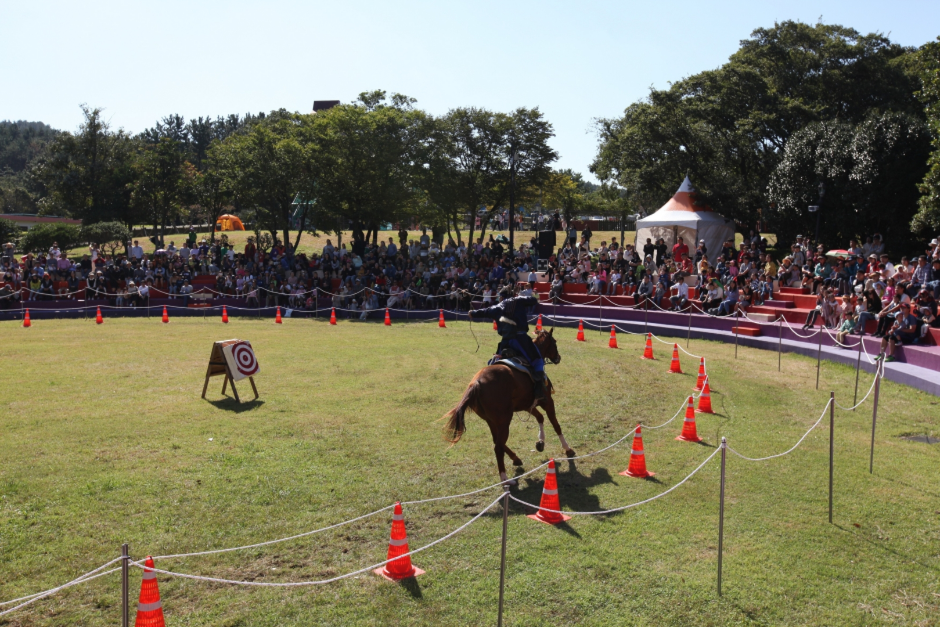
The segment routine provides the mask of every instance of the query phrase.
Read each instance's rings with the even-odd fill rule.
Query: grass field
[[[307,254],[315,253],[320,254],[329,238],[335,246],[339,241],[335,235],[319,234],[315,237],[309,233],[304,233],[299,242],[298,251]],[[222,233],[216,233],[217,237],[224,234],[239,252],[243,250],[248,237],[253,237],[253,231],[230,231]],[[601,241],[611,242],[614,237],[620,242],[620,231],[603,231],[595,233],[592,238],[592,247],[598,247]],[[520,231],[515,233],[516,243],[528,242],[537,233],[529,231]],[[166,237],[167,246],[172,240],[178,247],[187,239],[187,234],[173,234]],[[382,230],[379,234],[381,241],[387,242],[391,236],[397,245],[399,240],[397,232]],[[138,237],[137,240],[147,253],[151,253],[157,248],[145,237]],[[343,232],[342,241],[349,247],[352,241],[352,231]],[[87,248],[80,247],[69,251],[70,256],[79,256],[87,252]],[[635,238],[635,231],[625,231],[625,242],[632,244]],[[508,231],[488,231],[484,239],[489,240],[490,233],[494,236],[502,234],[508,237]],[[776,236],[772,234],[764,234],[771,246],[776,245]],[[409,231],[409,239],[417,240],[421,235],[421,231]],[[210,232],[198,232],[199,241],[210,236]],[[561,232],[557,232],[557,240],[560,246],[565,235]],[[743,237],[739,232],[736,236],[736,243],[740,243]],[[468,232],[463,230],[460,235],[466,240]],[[292,244],[296,238],[296,232],[292,232],[291,240]],[[477,230],[474,237],[478,237]]]
[[[236,318],[226,327],[213,320],[175,318],[166,326],[153,319],[109,319],[99,327],[90,322],[38,320],[28,331],[11,322],[0,323],[0,353],[7,369],[0,397],[0,602],[55,586],[116,556],[126,540],[134,557],[230,547],[287,536],[361,515],[393,502],[459,493],[490,484],[497,478],[488,429],[472,415],[463,441],[451,448],[441,440],[439,417],[454,405],[496,341],[488,326],[473,326],[483,345],[479,353],[465,323],[411,325],[288,320],[284,324]],[[886,381],[882,387],[874,475],[868,475],[871,402],[856,412],[836,411],[834,525],[827,522],[828,429],[815,430],[792,455],[759,464],[728,455],[723,598],[715,595],[719,466],[717,457],[685,485],[656,502],[620,514],[576,518],[559,528],[532,522],[520,505],[510,511],[505,619],[507,625],[940,625],[940,447],[900,439],[903,435],[939,432],[940,399]],[[815,391],[815,361],[787,355],[778,374],[776,354],[741,348],[696,340],[689,350],[707,357],[716,415],[697,418],[704,445],[676,442],[682,417],[662,430],[645,430],[646,460],[655,482],[618,476],[629,462],[629,442],[594,458],[559,465],[560,499],[565,510],[602,510],[649,498],[680,481],[714,450],[722,435],[745,456],[763,456],[786,450],[817,420],[832,388],[842,405],[850,405],[855,372],[840,365],[823,365],[821,390]],[[394,584],[371,574],[312,588],[246,588],[159,577],[167,625],[491,625],[496,623],[501,515],[497,507],[461,534],[413,558],[427,573],[411,584]],[[607,336],[591,332],[586,343],[575,343],[572,329],[558,329],[562,364],[551,367],[561,425],[578,454],[602,448],[628,432],[639,421],[656,425],[672,417],[693,386],[697,363],[683,355],[684,376],[669,376],[667,346],[656,343],[657,361],[642,361],[640,337],[620,335],[620,351],[607,350]],[[344,528],[277,545],[213,556],[160,561],[157,567],[223,578],[278,582],[320,579],[362,568],[385,558],[391,515],[383,513]],[[120,619],[119,578],[115,573],[2,617],[0,625],[116,625]],[[261,365],[260,402],[241,405],[220,396],[221,378],[213,379],[207,401],[199,398],[212,341],[232,337],[252,340]],[[415,549],[460,526],[497,496],[495,492],[405,508],[410,545]],[[529,468],[562,451],[550,429],[545,453],[535,453],[536,425],[519,414],[509,440]],[[539,471],[513,491],[537,503],[544,474]],[[133,570],[132,601],[136,602],[141,574]],[[860,397],[872,380],[863,373]]]

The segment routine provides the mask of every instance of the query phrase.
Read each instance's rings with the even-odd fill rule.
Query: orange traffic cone
[[[543,327],[542,326],[542,315],[540,314],[539,313],[536,325],[536,331],[538,332],[542,331]]]
[[[399,557],[410,552],[409,551],[401,503],[396,503],[394,510],[387,558],[389,562],[382,567],[374,570],[374,573],[393,581],[417,576],[425,573],[424,570],[414,567],[409,556]]]
[[[577,336],[576,340],[580,342],[584,342],[585,340],[583,325],[583,321],[579,319],[579,323]]]
[[[96,307],[96,324],[102,324],[103,322],[103,318],[100,309],[100,307]]]
[[[699,370],[696,383],[694,390],[696,391],[700,391],[702,390],[706,380],[705,362],[704,357],[700,357],[700,363]]]
[[[391,322],[389,310],[387,307],[385,313],[384,325],[387,326],[391,326]]]
[[[550,459],[548,467],[539,509],[536,514],[528,515],[529,518],[552,525],[570,520],[570,516],[560,513],[560,505],[554,459]]]
[[[282,319],[281,312],[279,307],[277,307],[276,310],[276,314],[275,323],[278,324],[282,324]]]
[[[698,408],[696,409],[696,413],[703,413],[712,414],[713,412],[710,400],[710,387],[707,378],[706,378],[703,389],[699,397]]]
[[[163,307],[162,318],[162,322],[164,323],[168,323],[169,319],[167,310],[166,306]]]
[[[30,310],[26,309],[23,321],[23,327],[26,328],[31,327],[31,321],[29,311]]]
[[[675,439],[678,440],[693,442],[699,442],[702,440],[697,435],[693,402],[693,397],[689,395],[688,399],[684,422],[683,428],[681,434]]]
[[[441,308],[439,315],[439,328],[446,328],[446,327],[443,310]]]
[[[651,333],[648,333],[648,335],[644,352],[642,359],[646,359],[653,360],[654,358],[653,354],[652,339]]]
[[[143,575],[137,613],[134,627],[165,627],[165,623],[159,591],[155,572],[151,569],[155,566],[152,557],[148,556],[145,562],[145,567]]]
[[[653,477],[656,473],[648,472],[646,468],[644,451],[641,428],[638,424],[635,431],[635,435],[632,448],[630,462],[627,470],[620,473],[620,475],[641,478]]]
[[[611,329],[611,333],[609,341],[609,348],[617,349],[618,348],[615,328],[612,324]]]
[[[331,312],[330,323],[332,325],[336,325],[337,323],[336,317],[335,308],[332,308]]]
[[[227,312],[227,307],[223,305],[222,320],[222,322],[228,324],[229,320]]]
[[[672,359],[669,371],[670,374],[682,374],[682,372],[678,352],[678,345],[674,343],[674,347]]]

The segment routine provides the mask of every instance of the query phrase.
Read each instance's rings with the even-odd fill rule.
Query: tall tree
[[[742,224],[755,224],[768,202],[767,185],[790,137],[810,123],[837,118],[845,123],[858,124],[871,113],[890,111],[922,115],[914,97],[916,83],[908,62],[910,49],[897,45],[881,34],[864,35],[843,26],[786,21],[754,31],[723,67],[691,76],[664,90],[652,90],[647,100],[628,106],[622,118],[599,120],[597,126],[601,144],[590,170],[603,180],[614,181],[632,193],[665,201],[687,173],[695,181],[701,202],[708,203]]]
[[[413,99],[394,93],[388,103],[384,91],[363,92],[356,103],[338,106],[311,115],[306,129],[315,171],[315,195],[318,205],[331,215],[336,223],[351,225],[354,249],[361,253],[370,233],[374,242],[380,224],[404,221],[418,209],[419,193],[417,172],[426,157],[426,139],[429,127],[427,117],[424,113],[413,108]]]
[[[885,114],[873,116],[857,125],[839,121],[818,122],[810,125],[793,135],[788,142],[780,162],[771,179],[769,193],[771,201],[768,217],[776,227],[777,238],[789,240],[813,221],[807,211],[807,206],[818,204],[818,183],[824,183],[824,196],[820,208],[821,225],[820,238],[830,248],[842,248],[848,245],[848,240],[877,232],[882,234],[887,244],[896,250],[905,251],[911,242],[910,222],[916,209],[918,193],[917,185],[925,174],[930,138],[925,122],[906,114]]]
[[[181,216],[183,205],[188,202],[196,172],[194,167],[186,161],[183,148],[178,141],[167,137],[163,137],[154,143],[143,143],[135,164],[134,202],[153,225],[161,248],[164,244],[166,228],[168,224]]]
[[[918,205],[918,211],[913,220],[911,226],[915,233],[927,236],[940,233],[940,38],[923,46],[917,54],[917,67],[921,81],[921,88],[917,95],[924,106],[928,124],[932,134],[932,151],[928,162],[929,169],[920,185],[921,196]]]
[[[131,205],[130,189],[134,179],[133,160],[136,146],[132,138],[122,130],[112,131],[102,116],[102,109],[83,107],[84,120],[77,133],[61,133],[50,143],[47,156],[38,160],[34,168],[34,175],[47,188],[49,195],[43,200],[48,212],[62,213],[82,220],[86,223],[115,220],[132,227],[137,218]]]

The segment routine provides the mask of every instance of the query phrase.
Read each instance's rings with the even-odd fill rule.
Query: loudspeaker
[[[552,230],[553,231],[540,231],[538,234],[538,255],[540,259],[547,259],[554,255],[556,243],[556,232]]]

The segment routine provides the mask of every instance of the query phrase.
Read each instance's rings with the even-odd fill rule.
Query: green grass
[[[315,237],[309,233],[303,233],[298,246],[298,253],[310,254],[315,253],[320,254],[329,238],[335,246],[339,242],[335,235],[319,234]],[[253,231],[229,231],[223,233],[217,232],[216,237],[225,234],[238,252],[243,250],[248,238],[254,236]],[[597,249],[602,241],[611,242],[614,237],[620,242],[620,231],[604,231],[594,233],[592,239],[592,247]],[[179,248],[187,239],[188,233],[166,235],[165,239],[167,246],[172,240]],[[517,231],[514,238],[517,243],[528,243],[537,233],[529,231]],[[149,255],[157,249],[147,238],[142,236],[135,238]],[[396,245],[399,243],[397,231],[379,231],[379,240],[387,243],[389,237],[393,238]],[[69,251],[70,258],[88,253],[87,247],[79,247]],[[343,232],[342,241],[350,248],[352,240],[352,231]],[[490,235],[496,236],[501,234],[508,237],[508,231],[486,231],[485,240],[489,240]],[[635,231],[625,231],[625,242],[633,244],[635,237]],[[776,246],[776,235],[763,233],[771,246]],[[417,240],[421,235],[421,231],[409,231],[409,240]],[[199,241],[210,238],[210,232],[197,232]],[[557,232],[557,241],[560,247],[564,238],[564,233]],[[469,233],[467,230],[461,230],[461,236],[465,242]],[[736,236],[736,245],[743,241],[743,235],[739,233]],[[296,231],[292,231],[291,244],[296,240]],[[479,238],[479,230],[475,230],[474,239]],[[457,234],[452,232],[455,240]]]
[[[278,538],[348,519],[393,502],[463,492],[492,483],[497,476],[486,424],[470,415],[465,439],[452,448],[441,441],[439,417],[453,406],[496,342],[486,324],[473,327],[483,346],[477,354],[466,323],[393,325],[286,320],[284,325],[236,318],[226,328],[215,320],[174,318],[168,326],[152,320],[109,319],[100,327],[90,322],[37,320],[31,330],[0,322],[0,353],[7,368],[0,399],[0,601],[50,588],[117,556],[124,540],[135,557],[222,548]],[[939,399],[886,381],[882,387],[874,476],[868,474],[871,403],[854,412],[836,411],[835,524],[827,523],[828,429],[815,430],[789,457],[753,464],[728,454],[723,599],[715,595],[719,466],[717,457],[688,483],[659,501],[617,515],[577,518],[559,529],[531,521],[514,504],[509,521],[506,611],[507,625],[936,625],[940,616],[940,488],[937,481],[940,447],[903,440],[901,435],[938,431]],[[776,354],[741,348],[696,340],[690,351],[707,356],[716,416],[697,417],[705,446],[675,441],[682,418],[660,431],[645,430],[647,462],[657,482],[619,477],[629,460],[629,443],[594,458],[559,465],[560,498],[565,509],[591,510],[615,507],[653,496],[682,479],[711,452],[722,436],[746,456],[762,456],[788,449],[819,416],[832,388],[842,405],[850,405],[855,371],[827,363],[817,392],[813,360],[786,355],[779,374]],[[409,587],[368,575],[320,587],[289,589],[246,588],[159,577],[169,625],[465,625],[496,624],[501,517],[497,508],[463,533],[413,559],[428,572]],[[551,368],[564,435],[579,454],[604,447],[640,422],[657,425],[672,416],[692,388],[697,364],[683,355],[684,376],[669,376],[667,346],[656,342],[657,361],[641,361],[641,338],[620,334],[620,351],[607,350],[606,334],[589,333],[587,343],[575,343],[572,329],[558,329],[563,362]],[[382,514],[341,529],[261,549],[159,563],[182,572],[256,581],[296,581],[331,577],[383,560],[391,516]],[[119,577],[115,574],[69,590],[0,620],[0,625],[115,625],[119,619]],[[219,395],[221,378],[213,378],[207,401],[199,398],[212,341],[232,337],[251,339],[259,358],[261,403],[240,405]],[[464,523],[497,495],[487,494],[405,508],[411,548],[426,544]],[[535,453],[536,423],[519,414],[509,440],[529,468],[562,451],[549,428],[546,453]],[[538,501],[543,474],[539,471],[515,491],[527,500]],[[141,578],[136,570],[130,583],[134,602]],[[862,394],[872,379],[862,374]]]

